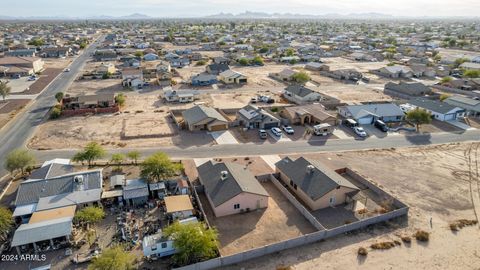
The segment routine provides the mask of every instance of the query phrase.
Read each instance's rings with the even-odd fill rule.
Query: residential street
[[[407,147],[435,144],[470,141],[477,141],[480,135],[480,130],[470,130],[461,134],[453,133],[440,133],[420,135],[402,136],[391,136],[379,139],[372,137],[365,140],[345,139],[309,142],[301,141],[284,142],[273,144],[258,144],[250,143],[239,145],[233,144],[229,144],[183,148],[175,147],[160,147],[156,148],[134,149],[140,151],[145,155],[149,155],[155,152],[160,151],[166,152],[173,158],[207,158],[237,156],[245,156],[268,155],[283,154],[306,153],[330,151],[343,151],[380,148]],[[59,157],[72,157],[76,152],[76,150],[51,150],[47,151],[34,151],[39,161],[47,160]],[[111,150],[110,153],[125,153],[133,149],[124,148],[120,149]]]
[[[75,59],[69,67],[71,71],[62,73],[39,95],[34,102],[26,111],[21,113],[3,128],[0,132],[0,161],[1,165],[0,172],[2,176],[7,173],[3,165],[7,154],[17,148],[23,147],[28,139],[34,132],[37,125],[41,123],[49,110],[55,103],[54,94],[67,90],[76,77],[82,72],[82,68],[90,57],[90,54],[94,52],[99,43],[97,38],[97,41],[93,43],[79,56]]]

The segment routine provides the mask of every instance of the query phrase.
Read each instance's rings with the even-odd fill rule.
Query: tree
[[[441,100],[439,101],[444,101],[446,99],[450,97],[450,95],[446,94],[441,94],[439,99]]]
[[[60,117],[62,113],[61,108],[58,107],[58,106],[54,106],[50,114],[50,119],[56,119]]]
[[[55,94],[55,98],[59,104],[63,99],[64,95],[64,94],[63,92],[59,92]]]
[[[174,175],[180,170],[182,169],[182,165],[178,163],[173,163],[165,153],[159,152],[148,157],[142,162],[141,167],[141,176],[148,179],[153,182],[157,182],[167,177],[170,177]]]
[[[75,217],[74,217],[76,221],[87,224],[87,225],[92,224],[94,224],[98,222],[104,218],[105,214],[104,210],[102,208],[94,206],[88,206],[76,212]]]
[[[263,47],[259,50],[260,51],[258,52],[263,54],[268,52],[269,50],[269,48],[267,47]]]
[[[295,52],[293,48],[287,48],[285,52],[286,56],[293,56]]]
[[[245,66],[247,66],[249,63],[248,59],[244,58],[240,58],[242,59],[238,59],[240,60],[238,61],[240,65]]]
[[[433,59],[437,64],[442,58],[441,55],[438,54],[434,56]]]
[[[118,164],[117,169],[121,170],[121,164],[125,159],[125,155],[121,153],[116,153],[111,155],[111,162],[115,164]]]
[[[293,75],[293,80],[298,83],[303,84],[304,84],[310,80],[310,76],[305,72],[301,71]]]
[[[35,159],[33,155],[27,150],[20,149],[16,149],[8,154],[6,158],[5,164],[5,168],[11,173],[13,173],[17,170],[21,170],[22,175],[23,175],[26,168],[35,164]]]
[[[141,152],[137,151],[133,150],[135,151],[131,151],[127,153],[127,157],[131,160],[134,161],[135,165],[137,164],[138,159],[139,159],[141,154],[139,153]]]
[[[133,254],[124,250],[122,246],[117,245],[103,250],[102,254],[92,260],[92,261],[88,267],[89,270],[130,270],[135,269],[134,265],[135,258]]]
[[[11,87],[6,84],[8,83],[0,81],[0,94],[3,98],[3,100],[5,100],[7,96],[11,93]]]
[[[40,46],[44,45],[44,40],[42,39],[33,39],[27,44],[29,45],[36,46]]]
[[[258,65],[264,65],[264,63],[263,58],[259,56],[255,56],[252,60],[253,64]]]
[[[95,142],[91,142],[86,145],[86,146],[83,151],[81,151],[74,155],[73,160],[72,158],[73,161],[80,162],[87,161],[89,166],[91,166],[92,162],[97,159],[101,158],[105,156],[106,152],[102,146]]]
[[[206,64],[206,61],[204,60],[200,60],[196,62],[196,66],[202,66]]]
[[[464,77],[469,78],[476,78],[480,77],[480,71],[478,70],[466,70],[463,74]]]
[[[451,82],[453,79],[452,78],[447,76],[448,77],[443,77],[440,81],[441,84],[445,84]]]
[[[137,51],[137,53],[136,51],[134,55],[139,58],[142,58],[144,54],[143,53],[142,51]]]
[[[415,124],[417,132],[419,131],[420,125],[425,124],[431,123],[432,119],[431,114],[425,110],[423,109],[417,108],[406,113],[406,120],[407,120]]]
[[[218,233],[215,229],[207,229],[203,223],[198,223],[180,224],[179,222],[175,222],[164,230],[166,236],[173,238],[173,245],[177,251],[177,253],[173,255],[173,260],[180,265],[185,265],[198,262],[202,260],[213,258],[217,255]]]
[[[0,207],[0,236],[6,235],[12,227],[14,223],[12,216],[12,213],[8,208],[4,207]]]
[[[109,79],[110,78],[112,74],[109,72],[107,72],[102,75],[102,79]]]
[[[462,64],[469,61],[469,59],[467,58],[459,58],[457,59],[456,59],[454,63],[454,67],[457,68]]]
[[[123,93],[119,93],[115,98],[115,102],[121,107],[123,107],[125,105],[126,99],[125,95]]]

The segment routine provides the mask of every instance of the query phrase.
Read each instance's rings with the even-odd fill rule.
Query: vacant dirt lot
[[[9,121],[23,108],[31,101],[27,99],[14,99],[12,100],[0,101],[0,128],[1,128]]]
[[[389,192],[410,206],[409,218],[408,222],[393,223],[386,227],[379,226],[350,235],[337,237],[321,242],[263,257],[227,269],[272,269],[279,265],[292,266],[296,269],[350,269],[354,268],[371,269],[478,269],[480,265],[479,254],[480,254],[478,226],[468,227],[456,233],[452,233],[448,224],[459,219],[476,219],[473,209],[469,179],[468,149],[472,144],[451,144],[420,148],[410,148],[370,151],[362,151],[308,155],[320,159],[333,168],[349,166],[376,182]],[[418,228],[430,232],[430,240],[427,244],[413,240],[411,244],[404,244],[386,251],[375,251],[368,248],[373,242],[399,240],[399,236],[412,235]],[[367,258],[356,257],[359,246],[370,249]],[[474,149],[469,157],[474,161],[480,157]],[[473,185],[474,196],[479,196]]]
[[[213,143],[212,137],[204,132],[194,133],[179,130],[173,123],[168,113],[171,106],[163,104],[158,97],[159,93],[147,93],[125,92],[127,98],[126,105],[119,114],[104,114],[62,118],[45,122],[38,128],[28,146],[35,149],[53,149],[76,148],[82,147],[91,141],[97,141],[111,148],[124,147],[144,147],[160,145],[178,145],[184,147],[196,145],[203,145]],[[186,106],[193,106],[192,103]]]
[[[215,226],[219,230],[220,252],[223,256],[231,254],[273,243],[302,235],[316,231],[316,230],[281,193],[271,182],[261,183],[270,195],[268,208],[247,213],[217,218],[215,217],[211,208],[205,195],[201,195],[202,204],[205,206],[207,217],[212,226]]]
[[[84,80],[74,81],[68,90],[67,93],[72,96],[83,95],[88,95],[108,93],[115,93],[119,92],[124,91],[123,87],[120,79],[106,79],[104,80],[101,79],[97,80]]]

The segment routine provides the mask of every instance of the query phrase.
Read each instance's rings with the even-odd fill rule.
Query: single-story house
[[[157,54],[153,53],[149,53],[145,55],[144,55],[143,59],[146,61],[151,61],[158,60],[159,58],[159,56]]]
[[[465,109],[465,112],[466,116],[472,116],[476,117],[480,116],[480,100],[462,96],[458,95],[454,95],[444,100],[444,102],[453,106],[454,106]]]
[[[117,60],[117,54],[114,50],[110,49],[103,49],[99,50],[96,50],[93,56],[96,62],[97,61],[113,61]]]
[[[404,82],[400,82],[397,84],[393,82],[388,82],[384,87],[384,93],[393,96],[402,98],[417,97],[422,96],[429,95],[433,93],[431,88],[419,82],[414,82],[410,83]]]
[[[305,65],[305,69],[313,71],[329,71],[329,66],[325,64],[316,62],[310,62]]]
[[[66,57],[70,55],[72,51],[71,47],[47,47],[49,48],[44,48],[41,52],[41,56],[47,58],[58,57],[56,58],[62,57]]]
[[[170,63],[172,67],[181,68],[189,65],[190,63],[190,59],[188,58],[174,58],[167,61],[171,62]]]
[[[431,113],[433,119],[441,121],[453,121],[460,117],[465,115],[465,109],[452,105],[448,103],[439,101],[426,99],[421,99],[420,98],[416,99],[410,100],[406,103],[416,108],[426,109],[425,110]]]
[[[191,77],[191,84],[194,86],[207,86],[218,83],[217,77],[214,75],[207,74],[203,73]]]
[[[225,71],[220,73],[219,76],[220,81],[221,81],[226,84],[230,84],[234,83],[236,84],[247,83],[247,77],[244,75],[238,72],[231,70],[227,70]]]
[[[62,103],[62,107],[65,109],[74,109],[97,108],[102,108],[113,107],[115,104],[115,97],[114,93],[105,93],[103,94],[87,95],[72,97],[67,97],[63,98]]]
[[[270,73],[269,76],[281,81],[293,81],[294,79],[294,77],[293,77],[297,72],[291,69],[287,68],[286,68],[281,71],[277,73]]]
[[[326,165],[317,160],[309,159],[302,157],[293,160],[287,157],[275,163],[277,173],[279,173],[280,180],[286,185],[288,185],[290,190],[296,195],[313,211],[329,207],[333,207],[346,203],[347,197],[353,193],[359,192],[359,188],[333,170],[328,168]]]
[[[206,72],[210,74],[217,75],[218,75],[221,73],[230,69],[228,65],[226,64],[219,64],[213,63],[215,64],[211,64],[206,67]]]
[[[381,120],[384,122],[398,122],[404,120],[404,113],[399,106],[392,103],[381,103],[379,104],[372,104],[354,105],[350,105],[338,107],[338,112],[342,117],[347,118],[352,118],[360,124],[373,124],[375,120]]]
[[[140,68],[127,68],[122,70],[122,84],[123,86],[137,88],[143,86],[144,81],[143,72]]]
[[[191,202],[189,195],[175,195],[173,196],[168,196],[164,198],[166,211],[167,214],[172,215],[173,219],[183,219],[188,218],[194,215],[194,208]]]
[[[252,105],[247,105],[238,111],[236,115],[240,125],[246,128],[251,129],[257,128],[264,129],[269,129],[275,127],[280,127],[280,120],[274,116],[263,109]]]
[[[302,125],[306,124],[311,125],[315,125],[319,124],[326,123],[330,124],[331,126],[335,126],[337,122],[337,117],[325,111],[324,107],[319,104],[309,104],[307,105],[285,107],[280,110],[280,116],[284,118],[288,119],[291,124],[298,124]]]
[[[4,56],[6,57],[0,57],[0,66],[9,68],[6,73],[11,76],[17,72],[23,74],[29,75],[40,72],[44,70],[44,63],[42,59],[37,57],[10,57]]]
[[[214,108],[208,107],[202,105],[198,105],[193,107],[182,112],[184,122],[187,129],[191,131],[201,130],[216,131],[224,130],[228,129],[228,120]]]
[[[195,92],[186,90],[172,90],[170,86],[169,88],[163,90],[163,95],[164,99],[168,102],[177,102],[184,103],[193,102],[196,94]]]
[[[17,49],[15,50],[11,50],[4,52],[5,57],[6,56],[19,57],[35,57],[36,55],[36,49]]]
[[[311,102],[319,101],[321,98],[321,94],[310,89],[302,85],[296,84],[292,84],[285,88],[283,95],[284,98],[288,100],[297,104],[305,104]]]
[[[203,185],[205,193],[212,209],[216,217],[230,215],[268,207],[268,202],[269,196],[267,192],[251,172],[242,165],[233,163],[219,163],[208,161],[197,168],[200,182]]]
[[[386,66],[372,72],[381,76],[382,76],[390,78],[409,78],[413,77],[413,73],[411,69],[409,67],[403,66]]]

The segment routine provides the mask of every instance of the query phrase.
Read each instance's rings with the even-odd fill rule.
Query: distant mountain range
[[[207,16],[204,18],[225,19],[233,18],[242,19],[390,19],[395,17],[387,14],[375,13],[354,13],[345,15],[332,13],[331,14],[315,15],[303,14],[281,13],[275,13],[253,12],[248,11],[241,13],[237,14],[227,13],[221,13],[213,15]]]
[[[377,13],[361,13],[339,14],[334,13],[318,15],[285,13],[271,13],[246,11],[245,12],[236,14],[228,13],[222,13],[206,16],[186,17],[184,18],[225,19],[344,19],[371,19],[375,20],[382,19],[415,19],[413,18],[425,19],[442,18],[446,19],[450,18],[453,19],[474,18],[478,19],[478,17],[463,17],[459,16],[443,17],[427,16],[421,17],[399,16],[395,16],[387,14]],[[105,15],[81,17],[53,16],[32,16],[28,17],[14,16],[4,16],[0,15],[0,20],[142,20],[167,18],[168,17],[153,17],[143,14],[136,13],[124,16],[115,16]],[[180,15],[175,18],[182,18]],[[168,18],[174,18],[173,16],[169,16]]]

